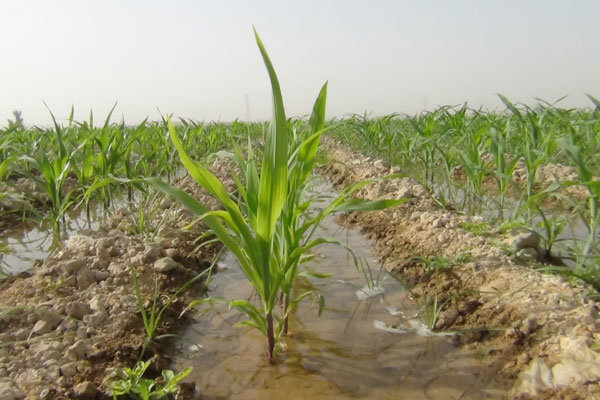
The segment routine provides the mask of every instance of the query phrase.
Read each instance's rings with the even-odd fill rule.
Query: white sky
[[[66,117],[73,103],[77,119],[86,119],[91,108],[99,122],[117,100],[115,117],[134,124],[147,116],[158,120],[157,106],[163,112],[200,120],[247,119],[246,94],[249,99],[251,120],[269,119],[271,110],[268,78],[252,35],[252,23],[257,27],[279,75],[288,116],[309,113],[320,86],[329,79],[328,117],[368,111],[376,115],[394,112],[413,113],[438,105],[468,102],[472,107],[501,108],[496,92],[506,95],[512,100],[533,104],[536,96],[551,101],[568,94],[563,106],[591,106],[584,93],[600,97],[600,1],[509,0],[397,1],[138,1],[114,0],[92,1],[1,0],[0,49],[0,125],[4,125],[14,109],[22,110],[26,124],[50,124],[50,118],[41,100],[45,100],[58,117]]]

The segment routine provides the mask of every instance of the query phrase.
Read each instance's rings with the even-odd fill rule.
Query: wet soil
[[[193,223],[195,216],[166,197],[160,202],[157,213],[151,216],[152,238],[132,234],[137,214],[135,209],[121,208],[112,213],[95,231],[82,229],[64,242],[61,249],[51,252],[31,269],[0,281],[0,396],[3,400],[22,399],[111,399],[109,385],[118,375],[120,368],[133,366],[141,354],[144,343],[145,333],[134,290],[131,268],[135,269],[145,309],[149,310],[155,297],[160,308],[176,290],[205,271],[220,249],[219,245],[213,244],[197,249],[197,239],[206,229],[201,223]],[[176,334],[187,322],[178,316],[191,300],[202,296],[205,289],[203,281],[198,279],[175,297],[163,315],[155,335]],[[143,358],[153,360],[147,373],[158,375],[169,363],[170,345],[168,339],[149,343]],[[202,201],[210,208],[216,208],[216,202],[187,177],[177,182],[178,186]],[[215,164],[214,172],[228,182],[229,169]],[[48,249],[44,247],[36,257],[43,255]],[[16,260],[24,264],[27,256]],[[22,264],[11,268],[26,269]]]
[[[532,270],[515,259],[514,250],[503,242],[508,239],[491,231],[479,236],[460,227],[462,222],[477,223],[481,221],[439,209],[417,182],[408,178],[396,178],[370,184],[355,195],[366,198],[410,198],[410,202],[387,211],[344,215],[338,218],[338,223],[357,228],[374,243],[375,252],[382,262],[410,291],[412,299],[419,305],[435,297],[443,306],[435,330],[453,332],[454,353],[477,358],[477,378],[493,380],[503,389],[505,398],[600,399],[600,357],[595,350],[600,342],[597,307],[589,289],[582,284]],[[216,252],[217,247],[207,247],[196,253],[194,239],[204,230],[200,224],[184,230],[194,218],[188,212],[165,200],[163,211],[170,213],[153,241],[131,234],[131,211],[120,209],[96,231],[82,231],[68,239],[62,250],[49,256],[36,269],[0,281],[0,395],[2,399],[35,399],[108,398],[108,384],[120,367],[133,365],[140,353],[144,336],[131,281],[130,264],[136,268],[146,306],[150,304],[157,281],[159,292],[170,293],[203,270]],[[336,142],[325,140],[324,145],[331,162],[320,171],[339,189],[365,178],[375,178],[400,170],[353,152]],[[191,321],[176,319],[181,309],[204,292],[202,284],[190,288],[172,305],[159,328],[159,332],[178,333]],[[152,369],[156,372],[168,365],[169,346],[161,343],[149,347],[147,355],[154,360]],[[186,177],[178,185],[209,204],[212,200]],[[228,165],[215,165],[213,169],[229,188],[233,187]],[[422,258],[435,257],[456,261],[443,263],[435,268],[424,268]],[[460,381],[449,376],[441,384],[451,387]],[[385,321],[391,325],[402,322],[399,318]],[[270,372],[280,377],[284,371]],[[333,332],[332,343],[340,332]],[[248,346],[244,351],[255,354]]]
[[[595,351],[599,338],[597,307],[590,290],[581,283],[567,283],[559,276],[545,275],[515,261],[509,248],[501,242],[506,238],[490,232],[483,236],[477,236],[460,227],[461,222],[471,222],[470,218],[437,208],[422,186],[410,178],[396,178],[374,183],[358,191],[355,196],[371,199],[382,198],[410,198],[410,202],[387,211],[349,214],[340,218],[339,222],[360,228],[364,235],[375,242],[375,250],[387,267],[409,286],[419,302],[437,295],[438,301],[448,301],[436,325],[437,330],[457,331],[465,351],[471,351],[480,358],[482,374],[497,374],[510,382],[511,389],[506,393],[506,398],[600,398],[600,355]],[[323,147],[332,162],[321,171],[340,188],[364,179],[381,177],[392,172],[400,172],[397,167],[391,168],[382,161],[364,157],[333,141],[327,140]],[[461,255],[468,255],[463,262],[442,266],[433,270],[424,268],[418,257],[444,257],[449,261]]]
[[[306,299],[295,309],[290,321],[291,334],[282,339],[283,349],[277,353],[275,365],[270,365],[265,358],[265,339],[252,328],[234,326],[246,317],[222,304],[202,305],[196,311],[194,321],[183,333],[179,343],[180,351],[175,358],[175,369],[192,365],[194,369],[187,379],[196,386],[198,399],[254,399],[259,398],[314,399],[393,399],[404,398],[429,400],[457,398],[470,399],[501,399],[508,386],[505,380],[481,373],[478,358],[458,348],[455,335],[435,334],[422,323],[422,307],[413,301],[411,293],[387,273],[372,255],[372,244],[355,229],[342,228],[329,217],[322,224],[316,235],[336,239],[350,248],[356,257],[367,262],[359,269],[344,248],[333,243],[315,248],[315,259],[305,264],[308,269],[330,276],[322,278],[299,278],[294,288],[296,296],[309,290],[318,292],[326,300],[323,314],[318,316],[318,303]],[[209,295],[223,298],[257,300],[232,256],[228,253],[209,286]],[[318,192],[321,198],[332,191],[319,181]]]

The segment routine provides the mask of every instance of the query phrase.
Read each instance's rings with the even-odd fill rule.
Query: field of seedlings
[[[279,81],[258,33],[255,38],[272,88],[273,118],[269,123],[199,122],[168,115],[133,126],[111,118],[116,105],[108,115],[75,121],[73,109],[65,119],[48,110],[50,127],[26,126],[17,111],[0,135],[0,399],[252,399],[256,398],[481,399],[600,399],[600,335],[597,303],[600,289],[600,101],[590,95],[590,108],[569,109],[541,100],[535,105],[518,104],[500,95],[504,110],[487,111],[449,105],[414,115],[353,115],[337,120],[326,120],[327,82],[317,95],[309,118],[287,118]]]

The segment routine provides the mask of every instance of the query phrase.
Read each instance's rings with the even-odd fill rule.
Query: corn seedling
[[[497,184],[497,194],[498,200],[499,220],[503,222],[504,218],[505,198],[507,189],[512,182],[512,175],[517,163],[519,159],[515,157],[507,162],[505,155],[506,150],[506,143],[505,136],[493,130],[490,134],[491,144],[490,148],[494,158],[495,168],[492,173]]]
[[[183,191],[171,187],[158,179],[146,179],[148,183],[174,197],[195,213],[202,216],[202,220],[237,258],[240,267],[256,292],[261,303],[259,308],[245,300],[233,300],[228,303],[250,317],[239,324],[257,328],[267,339],[267,356],[272,363],[276,343],[282,333],[288,310],[311,293],[304,293],[293,299],[289,299],[292,284],[297,274],[297,266],[306,252],[323,243],[332,242],[328,239],[320,238],[309,240],[323,218],[330,212],[374,209],[378,210],[401,202],[387,200],[368,202],[356,199],[347,199],[351,193],[367,183],[362,183],[345,191],[315,217],[305,220],[301,216],[308,206],[307,202],[298,197],[303,189],[314,166],[314,159],[323,130],[326,95],[326,84],[322,88],[313,108],[313,113],[309,121],[310,129],[306,136],[294,140],[294,135],[290,134],[279,83],[274,69],[260,38],[255,30],[255,38],[270,78],[273,100],[274,116],[264,135],[263,158],[259,173],[249,145],[247,160],[242,164],[243,181],[236,177],[239,199],[228,194],[219,180],[205,167],[188,156],[169,117],[167,121],[170,137],[184,166],[196,182],[216,198],[222,204],[223,210],[211,211]],[[289,301],[282,315],[275,315],[275,304],[281,292]]]
[[[600,181],[595,178],[587,166],[582,154],[582,150],[580,145],[572,142],[565,138],[563,138],[558,141],[559,146],[566,152],[568,156],[575,165],[580,182],[587,190],[588,194],[587,203],[588,201],[588,217],[584,219],[588,232],[588,237],[585,242],[584,247],[579,256],[578,267],[582,267],[587,257],[590,257],[595,248],[597,228],[600,221],[600,212],[599,208],[600,196]]]

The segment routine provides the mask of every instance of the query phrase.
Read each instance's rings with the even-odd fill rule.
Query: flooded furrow
[[[318,248],[317,257],[305,266],[332,277],[317,279],[300,278],[295,288],[297,294],[314,289],[325,297],[325,309],[318,317],[318,306],[307,299],[301,303],[290,320],[290,335],[283,340],[284,348],[277,354],[275,366],[267,363],[265,339],[253,328],[232,326],[245,318],[237,310],[228,310],[226,305],[203,305],[196,311],[195,322],[182,334],[173,368],[180,370],[191,365],[195,367],[187,380],[195,383],[198,397],[205,399],[257,399],[261,398],[314,399],[362,398],[465,399],[502,398],[501,390],[488,378],[482,377],[478,370],[478,361],[462,352],[450,343],[449,337],[428,331],[418,318],[419,308],[399,282],[388,275],[371,253],[371,246],[358,231],[342,229],[329,217],[321,228],[320,235],[332,237],[349,246],[360,259],[366,260],[364,269],[357,269],[348,253],[341,246],[327,245]],[[253,299],[253,291],[231,255],[227,255],[220,264],[220,269],[211,282],[209,295],[231,299]],[[371,291],[365,276],[372,280]]]

